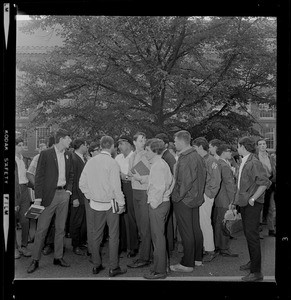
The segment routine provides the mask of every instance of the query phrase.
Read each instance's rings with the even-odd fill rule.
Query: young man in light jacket
[[[165,226],[170,208],[170,196],[173,186],[173,176],[168,164],[161,157],[165,148],[164,142],[159,139],[155,138],[147,141],[145,145],[146,149],[146,156],[151,164],[151,167],[149,177],[149,182],[147,191],[148,197],[148,203],[150,226],[152,241],[154,248],[153,254],[154,260],[154,265],[152,271],[148,274],[143,275],[147,279],[162,279],[167,277],[167,251],[165,233]]]
[[[125,206],[124,195],[121,190],[120,173],[118,164],[111,156],[111,154],[114,149],[114,141],[112,137],[108,136],[103,136],[100,141],[102,152],[89,160],[85,166],[80,177],[79,187],[86,197],[86,198],[90,200],[90,206],[93,211],[92,254],[92,259],[94,266],[92,270],[93,274],[97,274],[104,269],[99,251],[102,240],[105,223],[107,223],[109,230],[109,263],[110,267],[109,272],[110,277],[126,273],[126,269],[121,269],[119,266],[119,258],[118,254],[119,242],[119,214],[124,213],[124,204]],[[119,209],[117,213],[113,213],[111,201],[114,200],[118,203]]]

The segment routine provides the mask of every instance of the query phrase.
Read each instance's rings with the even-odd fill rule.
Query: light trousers
[[[215,250],[213,229],[211,219],[212,208],[213,206],[214,201],[213,197],[212,199],[208,197],[204,194],[204,198],[205,200],[203,204],[199,207],[199,217],[200,225],[203,236],[203,243],[204,251],[210,252]]]

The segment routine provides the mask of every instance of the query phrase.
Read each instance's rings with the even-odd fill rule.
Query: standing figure
[[[72,195],[70,201],[71,208],[70,219],[70,233],[72,241],[73,251],[76,255],[85,255],[85,253],[81,247],[86,243],[87,230],[86,229],[86,218],[85,203],[86,199],[79,187],[79,182],[80,176],[85,165],[84,155],[87,151],[87,145],[84,139],[78,138],[73,141],[74,152],[72,154],[73,163],[74,179]]]
[[[26,257],[31,257],[31,252],[27,249],[29,233],[29,219],[25,217],[25,212],[29,209],[31,202],[31,198],[28,189],[28,183],[29,181],[26,175],[27,172],[25,164],[22,153],[24,144],[22,138],[16,138],[15,143],[15,159],[17,166],[15,170],[18,174],[18,179],[20,194],[18,205],[17,204],[16,217],[18,213],[18,215],[22,230],[21,237],[21,244],[18,249],[19,253]]]
[[[39,262],[41,255],[41,251],[44,243],[45,237],[54,214],[56,214],[55,221],[54,258],[53,263],[62,267],[69,267],[70,265],[63,259],[65,228],[66,221],[68,213],[70,195],[72,194],[72,188],[74,176],[72,158],[71,152],[67,151],[71,142],[70,134],[65,129],[60,129],[56,132],[55,139],[55,146],[41,152],[40,155],[37,166],[35,178],[35,204],[43,205],[45,209],[39,217],[36,231],[32,254],[33,259],[27,271],[29,273],[34,272],[39,266]]]
[[[90,200],[90,206],[93,210],[92,215],[93,221],[92,242],[92,262],[94,266],[92,270],[93,274],[97,274],[104,269],[100,252],[100,245],[102,241],[105,224],[107,223],[109,230],[109,276],[111,277],[125,273],[127,269],[121,269],[119,265],[119,258],[118,254],[119,242],[119,214],[123,213],[125,204],[124,196],[121,190],[120,173],[118,163],[110,156],[114,150],[114,141],[112,137],[108,136],[103,136],[100,141],[102,151],[97,155],[88,160],[84,168],[80,177],[79,186],[86,198]],[[117,213],[113,211],[112,203],[114,200],[119,206]]]
[[[218,193],[215,198],[214,218],[215,238],[215,243],[217,251],[219,254],[225,257],[238,257],[238,254],[231,252],[230,247],[230,236],[226,236],[223,232],[222,227],[222,222],[224,218],[225,214],[228,209],[234,209],[236,205],[233,205],[235,197],[236,189],[235,181],[234,177],[229,160],[231,159],[232,152],[230,146],[226,144],[220,144],[217,149],[217,153],[220,157],[218,161],[220,167],[221,173],[221,184]]]
[[[162,279],[167,277],[167,261],[166,232],[165,232],[167,220],[170,208],[170,196],[173,186],[173,176],[169,166],[162,157],[162,155],[165,149],[165,145],[163,141],[155,138],[147,141],[145,145],[146,149],[146,155],[151,165],[149,177],[149,183],[147,191],[148,197],[148,204],[150,224],[151,234],[154,251],[153,252],[153,260],[154,264],[151,273],[143,275],[147,279]]]
[[[260,217],[263,207],[265,190],[271,185],[271,181],[268,178],[267,173],[261,162],[255,157],[256,146],[254,140],[251,138],[246,136],[241,138],[238,142],[238,153],[242,156],[242,160],[239,171],[237,186],[237,192],[235,198],[235,204],[239,205],[242,218],[243,230],[247,241],[250,258],[250,261],[246,264],[241,266],[239,270],[246,270],[251,272],[246,276],[242,277],[242,280],[247,282],[263,280],[263,275],[261,271],[261,253],[259,229],[260,227]]]
[[[175,265],[171,265],[170,268],[172,271],[185,272],[192,272],[195,264],[201,265],[203,253],[203,237],[199,220],[199,207],[203,204],[204,200],[203,194],[206,181],[206,168],[202,157],[190,146],[191,138],[190,132],[182,130],[175,134],[175,144],[176,148],[179,153],[179,156],[175,172],[175,185],[172,194],[173,207],[182,241],[184,252],[181,262]]]
[[[220,169],[219,170],[217,159],[213,156],[208,153],[209,147],[208,141],[203,137],[198,137],[192,143],[194,148],[197,152],[204,160],[206,166],[207,174],[205,187],[204,194],[204,202],[199,208],[199,212],[200,224],[203,236],[203,240],[204,252],[203,262],[209,262],[213,260],[218,254],[215,250],[214,237],[211,217],[213,209],[214,199],[217,194],[220,187],[221,182],[221,178]]]

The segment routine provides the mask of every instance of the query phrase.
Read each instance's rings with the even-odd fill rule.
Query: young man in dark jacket
[[[263,280],[263,275],[261,271],[261,254],[259,230],[260,224],[260,216],[263,208],[265,191],[271,184],[271,182],[268,178],[267,173],[261,162],[255,157],[255,152],[256,148],[254,140],[248,136],[241,138],[238,142],[238,152],[241,157],[242,155],[242,161],[239,170],[237,185],[237,192],[235,198],[235,204],[240,206],[244,233],[246,237],[250,257],[250,261],[246,264],[241,266],[239,270],[246,270],[251,272],[246,276],[242,277],[242,280],[250,282]]]
[[[179,153],[179,157],[175,171],[175,185],[172,194],[173,207],[182,241],[184,252],[181,262],[175,265],[171,265],[170,268],[172,271],[185,272],[192,272],[195,262],[201,262],[203,253],[203,238],[199,220],[199,208],[205,200],[203,196],[206,179],[206,168],[202,157],[190,146],[191,136],[189,132],[183,130],[175,133],[175,144],[176,148]]]

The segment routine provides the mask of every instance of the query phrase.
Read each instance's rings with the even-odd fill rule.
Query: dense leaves
[[[275,104],[276,63],[276,25],[274,20],[263,18],[221,17],[175,17],[77,16],[48,16],[35,18],[21,30],[29,34],[38,28],[54,30],[64,38],[64,45],[53,50],[45,59],[36,61],[18,61],[18,68],[25,72],[23,78],[19,78],[17,103],[19,107],[34,107],[36,116],[32,124],[55,124],[70,129],[76,134],[85,134],[92,136],[101,132],[114,135],[142,130],[151,136],[162,131],[171,135],[175,130],[188,129],[196,135],[213,136],[219,138],[223,136],[230,140],[243,133],[252,133],[252,121],[248,115],[241,114],[240,108],[252,102]]]

